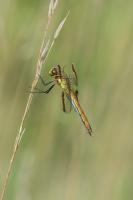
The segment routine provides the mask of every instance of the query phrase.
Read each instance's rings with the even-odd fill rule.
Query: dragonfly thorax
[[[66,88],[67,90],[67,83],[65,79],[60,79],[59,77],[58,82],[58,83],[61,87],[61,88],[65,90]]]

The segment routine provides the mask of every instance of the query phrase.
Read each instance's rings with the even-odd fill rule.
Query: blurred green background
[[[79,95],[80,101],[90,120],[93,130],[93,137],[89,136],[76,113],[64,114],[61,109],[60,88],[56,87],[49,95],[35,95],[25,123],[26,130],[16,157],[10,178],[8,184],[5,199],[10,200],[77,200],[131,200],[133,196],[133,96],[132,87],[133,89],[133,0],[69,0],[65,1],[60,1],[54,17],[48,34],[52,33],[70,8],[70,15],[56,42],[54,47],[45,65],[42,70],[43,77],[48,80],[48,72],[51,66],[58,64],[65,66],[69,70],[71,63],[75,63],[79,79]],[[6,174],[10,159],[14,142],[25,107],[28,95],[28,91],[34,77],[36,64],[45,26],[47,21],[47,14],[49,1],[39,0],[1,0],[0,3],[0,192]]]

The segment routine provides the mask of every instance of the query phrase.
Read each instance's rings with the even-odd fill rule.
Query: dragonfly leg
[[[48,94],[52,89],[55,85],[55,84],[51,86],[50,87],[50,88],[45,91],[42,90],[38,88],[35,88],[35,90],[38,90],[36,91],[31,92],[33,91],[30,92],[32,93],[43,93]]]
[[[76,81],[76,85],[78,85],[78,79],[77,74],[73,63],[72,66],[72,71],[74,74],[75,79]]]
[[[43,93],[47,93],[46,94],[50,92],[55,85],[54,83],[51,87],[50,85],[50,88]]]
[[[65,105],[64,92],[62,92],[62,100],[63,112],[66,112]]]
[[[38,74],[39,78],[44,86],[46,86],[54,82],[55,81],[50,81],[46,83],[40,74]]]

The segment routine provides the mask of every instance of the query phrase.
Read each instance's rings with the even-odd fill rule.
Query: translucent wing
[[[71,92],[72,90],[75,91],[75,95],[77,99],[78,97],[78,93],[75,87],[76,85],[76,88],[78,83],[77,74],[73,64],[72,65],[72,70],[73,74],[70,76],[68,76],[64,71],[64,67],[62,71],[64,72],[61,74],[61,78],[66,79],[67,87],[67,92],[63,91],[62,94],[62,103],[63,111],[67,113],[69,113],[72,109],[73,106],[71,98]]]
[[[70,86],[71,85],[76,85],[77,87],[78,83],[78,79],[76,71],[74,66],[72,63],[71,70],[72,68],[72,73],[68,76],[66,72],[65,74],[65,65],[62,69],[63,74],[62,72],[63,75],[60,75],[67,79],[69,79]]]
[[[67,93],[66,91],[62,91],[62,103],[63,111],[67,113],[71,112],[72,108],[71,95],[71,83],[68,76],[64,73],[62,78],[65,79],[66,79],[67,87]]]
[[[67,113],[71,112],[72,108],[71,98],[67,95],[64,93],[64,90],[62,93],[62,106],[63,112]]]
[[[72,71],[73,73],[72,78],[76,86],[78,85],[78,79],[77,74],[73,63],[72,65]]]

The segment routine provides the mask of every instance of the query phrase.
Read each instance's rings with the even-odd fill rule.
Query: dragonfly
[[[56,85],[60,86],[62,90],[61,96],[62,100],[62,108],[65,113],[67,113],[71,111],[73,107],[76,112],[77,112],[81,119],[81,120],[86,128],[88,133],[91,135],[92,135],[92,129],[86,114],[85,113],[80,104],[78,96],[78,90],[74,88],[74,84],[76,87],[78,84],[78,79],[77,74],[75,68],[73,63],[71,66],[72,72],[72,76],[68,75],[64,70],[64,68],[59,65],[53,66],[51,70],[50,68],[49,74],[52,79],[52,80],[46,83],[40,74],[39,77],[44,87],[49,86],[49,88],[45,91],[36,87],[35,87],[34,91],[31,92],[33,93],[37,93],[48,94],[54,87]],[[69,106],[66,105],[70,104],[69,105]]]

